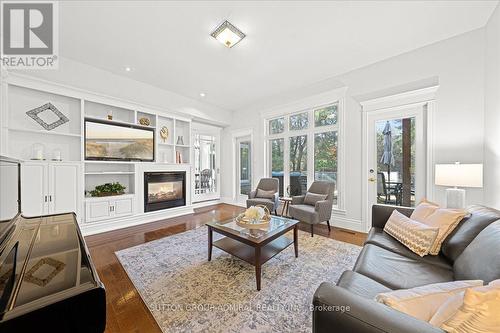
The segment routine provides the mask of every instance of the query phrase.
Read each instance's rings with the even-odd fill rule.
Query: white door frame
[[[239,171],[239,152],[237,146],[238,140],[246,137],[250,137],[251,151],[253,155],[255,150],[254,143],[253,129],[249,128],[245,129],[236,130],[232,132],[232,175],[232,199],[235,204],[244,205],[243,199],[239,192],[239,183],[238,179]],[[250,172],[251,178],[251,189],[255,188],[254,187],[254,171],[255,169],[254,160],[252,157],[251,162],[251,168]]]
[[[398,110],[402,110],[410,108],[421,108],[422,112],[422,118],[424,125],[424,138],[423,143],[425,146],[425,197],[432,201],[434,197],[434,147],[433,143],[434,133],[434,117],[436,106],[435,95],[439,86],[434,86],[417,90],[360,102],[362,106],[362,173],[361,177],[362,181],[362,220],[363,228],[367,233],[371,227],[371,207],[368,207],[369,203],[370,187],[369,179],[371,175],[368,170],[369,161],[371,152],[368,146],[370,140],[368,130],[369,115],[374,114],[380,115],[393,113]]]
[[[215,155],[216,153],[215,166],[216,192],[208,194],[195,194],[195,181],[192,182],[192,198],[194,203],[199,202],[220,199],[221,184],[220,177],[220,156],[221,134],[221,128],[217,127],[205,126],[202,124],[197,124],[192,126],[192,141],[194,145],[194,138],[196,134],[211,136],[215,137]],[[195,180],[195,170],[194,166],[195,160],[194,147],[192,150],[192,159],[193,163],[192,172],[192,179]]]

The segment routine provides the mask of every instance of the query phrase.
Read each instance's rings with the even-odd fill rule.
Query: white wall
[[[128,78],[125,72],[123,76],[114,74],[110,72],[79,62],[69,59],[60,57],[59,70],[16,70],[15,72],[35,77],[65,85],[90,91],[90,92],[102,94],[161,109],[165,109],[166,111],[179,113],[197,119],[221,125],[227,125],[231,116],[231,112],[178,94],[170,91],[164,90],[154,86]]]
[[[484,201],[486,205],[500,209],[500,4],[492,15],[486,27],[485,77],[485,133],[484,156]]]
[[[436,95],[437,109],[435,120],[435,163],[441,163],[459,161],[466,163],[479,163],[483,162],[484,96],[484,29],[480,29],[394,57],[299,90],[288,92],[257,104],[251,108],[239,110],[234,114],[231,126],[224,130],[223,151],[231,151],[230,132],[236,129],[247,128],[254,128],[254,178],[259,178],[265,175],[264,165],[260,161],[263,157],[264,142],[262,138],[264,134],[263,124],[258,112],[343,86],[348,88],[346,97],[345,126],[346,171],[344,176],[346,180],[345,206],[346,212],[345,220],[359,221],[362,215],[361,192],[362,158],[361,154],[362,122],[360,100],[420,88],[438,83],[440,87]],[[483,198],[482,189],[467,189],[467,203],[481,203]],[[222,165],[222,173],[227,181],[232,171],[231,159],[225,154]],[[436,201],[444,203],[444,188],[435,188]],[[223,196],[229,197],[231,192],[231,180],[223,183]]]

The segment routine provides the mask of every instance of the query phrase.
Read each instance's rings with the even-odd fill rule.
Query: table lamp
[[[457,162],[453,164],[435,164],[435,185],[454,187],[446,189],[446,208],[465,208],[465,190],[458,187],[474,187],[479,188],[483,186],[483,164],[461,164]]]

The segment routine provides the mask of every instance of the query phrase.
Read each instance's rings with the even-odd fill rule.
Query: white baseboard
[[[135,215],[109,220],[86,223],[81,223],[80,228],[84,236],[96,234],[119,229],[139,225],[156,221],[194,213],[192,204],[191,206],[178,207],[160,211],[143,213]]]
[[[246,208],[246,203],[244,202],[239,202],[234,200],[233,198],[229,197],[222,197],[221,200],[222,203],[238,206],[245,208]]]
[[[210,200],[193,203],[191,206],[195,209],[218,204],[222,203],[224,202],[220,199],[213,199],[215,200]]]
[[[332,215],[330,222],[331,222],[332,226],[333,226],[344,229],[352,230],[358,232],[366,233],[367,232],[365,227],[362,221],[360,220],[344,217],[345,216]]]

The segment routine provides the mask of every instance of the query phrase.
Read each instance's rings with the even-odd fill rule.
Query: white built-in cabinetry
[[[93,222],[132,215],[134,211],[134,195],[121,195],[117,196],[98,198],[86,198],[85,202],[86,212],[86,222]]]
[[[186,207],[179,207],[159,212],[143,212],[143,191],[137,188],[142,182],[144,165],[149,165],[156,170],[181,170],[187,172],[189,181],[192,167],[191,119],[170,112],[99,94],[53,83],[15,73],[9,73],[1,79],[0,154],[24,160],[22,168],[22,211],[25,216],[52,214],[71,211],[75,212],[84,234],[104,231],[192,212],[190,192],[192,188],[188,182]],[[147,118],[155,131],[155,163],[132,162],[90,161],[84,160],[84,126],[86,118],[99,119],[107,119],[111,114],[114,122],[138,125],[141,118]],[[30,110],[41,106],[50,102],[70,120],[48,132],[25,113]],[[119,182],[126,186],[125,195],[103,198],[94,198],[87,195],[95,186],[111,182]],[[31,161],[33,145],[36,143],[44,147],[44,161]],[[169,136],[166,140],[160,136],[160,131],[164,126],[168,129]],[[63,161],[51,161],[56,156],[59,151]],[[177,163],[176,156],[182,155],[182,164]],[[48,123],[54,121],[53,115],[48,114]]]
[[[37,216],[41,215],[74,212],[79,216],[82,196],[81,175],[81,167],[80,163],[49,162],[24,162],[21,168],[21,195],[22,211],[25,216]]]

